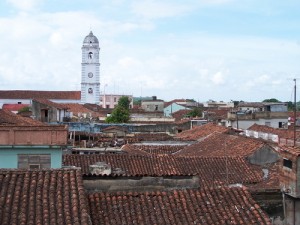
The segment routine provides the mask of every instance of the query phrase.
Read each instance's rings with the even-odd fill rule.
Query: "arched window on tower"
[[[91,88],[89,88],[88,91],[89,94],[92,94],[93,93],[93,89]]]
[[[93,58],[93,53],[91,52],[88,53],[88,58],[91,59]]]

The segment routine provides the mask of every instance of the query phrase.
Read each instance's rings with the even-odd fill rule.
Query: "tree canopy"
[[[273,102],[277,103],[278,102],[282,102],[275,98],[269,98],[271,99],[266,99],[261,102]]]
[[[186,116],[193,117],[201,117],[202,115],[202,110],[199,108],[194,108],[194,109],[187,113]]]
[[[112,112],[110,116],[106,118],[106,122],[109,123],[124,123],[128,122],[130,118],[129,109],[130,101],[128,97],[126,96],[122,96],[119,100],[117,105]]]

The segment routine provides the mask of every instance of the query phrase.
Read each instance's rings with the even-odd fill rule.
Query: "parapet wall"
[[[66,126],[0,126],[0,145],[67,145],[67,140],[68,130]]]
[[[90,178],[84,177],[83,183],[86,190],[91,192],[96,191],[148,191],[172,189],[185,188],[199,188],[199,178],[196,176],[177,176],[175,177],[92,177]]]

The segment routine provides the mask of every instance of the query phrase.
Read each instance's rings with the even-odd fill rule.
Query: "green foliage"
[[[270,102],[273,103],[271,102],[277,103],[282,102],[274,98],[270,98],[272,99],[266,99],[261,102]]]
[[[186,114],[186,116],[191,117],[201,117],[202,115],[202,110],[199,108],[194,108],[194,109],[190,111],[190,112]]]
[[[123,96],[119,99],[118,104],[118,106],[120,106],[126,109],[129,109],[130,101],[128,97],[127,96]]]
[[[112,112],[110,116],[106,118],[106,122],[109,123],[125,123],[129,121],[130,117],[129,111],[129,107],[130,101],[128,97],[124,96],[119,99],[118,104]]]
[[[18,111],[18,113],[25,112],[29,112],[30,111],[30,107],[28,106],[26,106],[22,108]]]

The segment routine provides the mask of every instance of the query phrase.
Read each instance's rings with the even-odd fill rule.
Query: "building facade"
[[[82,50],[81,77],[81,103],[83,104],[87,103],[96,104],[100,104],[100,73],[99,52],[100,54],[99,42],[96,36],[93,35],[92,31],[90,31],[89,35],[86,36],[83,42]]]

